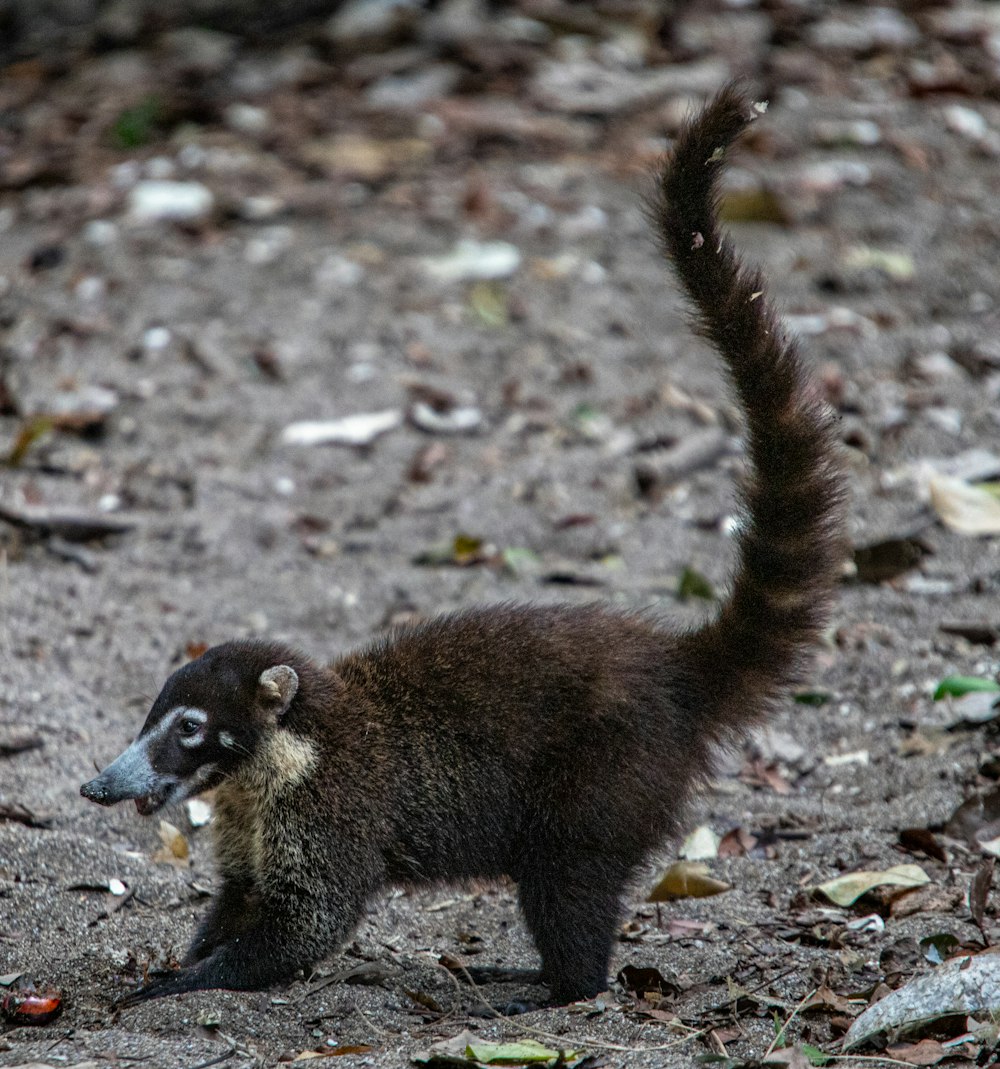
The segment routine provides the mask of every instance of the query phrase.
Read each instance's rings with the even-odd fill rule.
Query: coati
[[[709,769],[713,747],[734,740],[765,716],[776,695],[797,679],[825,621],[839,570],[844,489],[831,418],[766,296],[760,272],[743,267],[717,221],[718,180],[725,152],[755,114],[744,93],[730,85],[685,127],[659,176],[649,214],[693,306],[695,325],[721,354],[746,416],[750,470],[733,587],[716,619],[692,631],[670,631],[650,616],[600,607],[493,606],[466,610],[406,628],[326,667],[283,645],[250,639],[217,646],[170,676],[132,746],[80,790],[104,806],[132,798],[143,815],[212,787],[217,788],[215,828],[221,887],[178,972],[140,987],[127,1002],[205,988],[258,989],[287,979],[335,950],[353,930],[368,900],[386,885],[508,876],[517,883],[521,909],[542,958],[541,978],[558,1004],[603,991],[625,886],[645,857],[676,829],[684,798]]]

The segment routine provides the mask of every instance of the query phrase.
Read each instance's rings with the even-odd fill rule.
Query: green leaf
[[[550,1049],[534,1040],[528,1039],[519,1041],[503,1043],[479,1042],[467,1045],[466,1052],[468,1057],[483,1064],[491,1065],[519,1065],[543,1063],[556,1060],[562,1055],[564,1060],[576,1056],[577,1051],[559,1051]]]
[[[971,692],[1000,692],[1000,684],[992,680],[976,677],[960,676],[956,675],[943,678],[934,693],[933,697],[935,701],[939,700],[945,697],[960,697]]]
[[[832,1058],[816,1047],[809,1044],[803,1043],[799,1048],[812,1065],[820,1067],[824,1066],[831,1062]]]
[[[135,149],[147,144],[153,139],[162,116],[163,108],[158,96],[150,94],[138,104],[122,111],[112,126],[111,135],[115,146],[122,149]]]
[[[535,570],[540,562],[539,556],[532,550],[520,547],[506,547],[501,554],[501,559],[505,570],[515,576],[520,576]]]
[[[47,435],[54,427],[54,421],[48,415],[36,415],[30,417],[23,422],[11,447],[5,459],[5,463],[13,468],[19,466],[33,446]]]
[[[711,583],[701,573],[690,567],[685,567],[679,579],[677,595],[681,601],[686,601],[693,596],[707,600],[714,600],[716,595]]]
[[[504,284],[493,281],[479,281],[472,286],[469,297],[471,307],[477,316],[485,325],[496,328],[507,326],[509,319],[508,292]]]
[[[830,702],[832,696],[829,692],[804,690],[796,693],[793,696],[796,703],[817,707],[822,706]]]

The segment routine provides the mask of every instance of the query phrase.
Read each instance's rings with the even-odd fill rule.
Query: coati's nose
[[[108,793],[107,787],[100,782],[101,777],[99,776],[83,784],[80,788],[80,792],[83,797],[93,802],[104,805],[109,804]]]

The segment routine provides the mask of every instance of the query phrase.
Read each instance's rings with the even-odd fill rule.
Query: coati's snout
[[[81,786],[82,797],[106,806],[133,799],[140,814],[149,815],[166,806],[215,787],[245,761],[252,758],[263,732],[274,726],[287,711],[298,689],[298,675],[288,665],[273,665],[246,678],[230,676],[228,660],[219,657],[219,646],[174,673],[164,686],[135,741],[100,774]]]
[[[80,790],[83,797],[102,805],[109,806],[125,800],[134,799],[139,812],[145,815],[161,807],[178,782],[176,775],[156,773],[150,760],[145,740],[141,736],[96,777],[81,786]]]

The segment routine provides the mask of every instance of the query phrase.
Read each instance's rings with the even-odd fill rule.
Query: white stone
[[[190,222],[205,218],[211,211],[214,205],[214,197],[211,191],[201,183],[152,180],[144,180],[135,184],[130,193],[128,201],[128,216],[130,221],[137,224],[147,224],[159,222]]]

